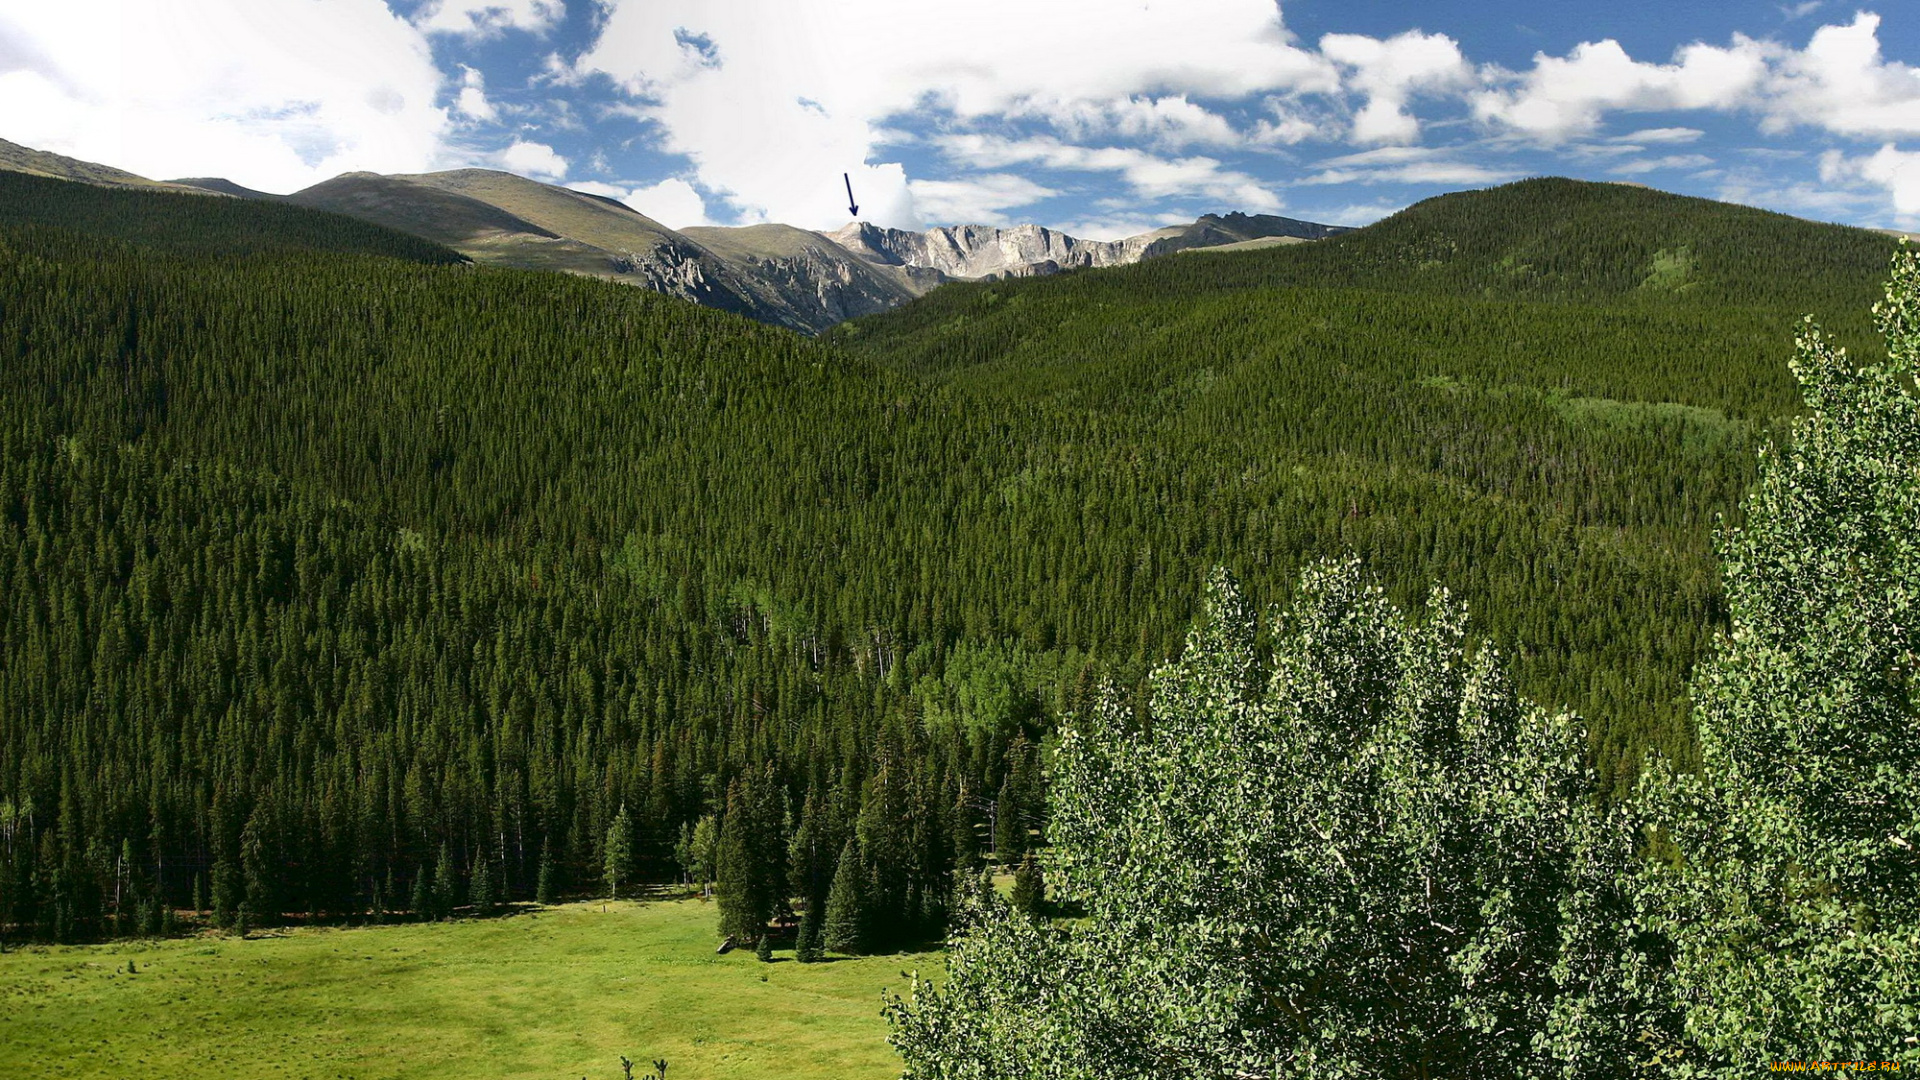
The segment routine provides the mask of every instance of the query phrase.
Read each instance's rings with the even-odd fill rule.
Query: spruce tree
[[[619,884],[632,873],[632,848],[631,823],[624,802],[607,832],[603,850],[603,875],[611,897],[617,900]]]
[[[550,840],[543,842],[542,851],[537,873],[536,892],[536,902],[544,906],[551,905],[555,897],[555,869],[552,857]]]
[[[823,958],[824,925],[823,910],[824,898],[818,903],[809,904],[802,914],[798,927],[795,948],[795,959],[802,963],[814,963]]]
[[[434,917],[433,912],[433,894],[430,870],[424,863],[416,867],[411,892],[410,907],[413,918],[417,921],[432,921]]]
[[[828,895],[822,930],[822,943],[827,949],[848,954],[859,954],[867,951],[869,940],[869,917],[866,905],[868,873],[857,839],[850,838],[842,848]]]
[[[460,891],[457,874],[448,842],[443,842],[433,875],[431,904],[434,918],[440,920],[452,918]]]
[[[469,878],[469,901],[474,915],[481,918],[490,917],[494,912],[495,899],[489,869],[489,861],[484,854],[476,860]]]
[[[771,963],[774,958],[772,939],[770,934],[763,933],[760,938],[755,950],[756,958],[765,963]]]
[[[1009,900],[1014,909],[1024,914],[1035,917],[1040,916],[1045,898],[1044,880],[1034,852],[1028,851],[1015,875]]]

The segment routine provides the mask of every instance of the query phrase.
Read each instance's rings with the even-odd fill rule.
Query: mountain
[[[557,271],[621,282],[815,335],[848,318],[883,312],[948,281],[1046,275],[1066,270],[1123,265],[1161,254],[1280,237],[1321,239],[1344,229],[1282,218],[1229,213],[1116,241],[1087,241],[1035,225],[942,227],[916,233],[855,222],[828,235],[776,224],[673,230],[616,200],[495,170],[467,169],[421,174],[348,173],[282,197],[209,176],[160,183],[124,171],[0,142],[0,169],[103,185],[172,190],[290,204],[339,214],[422,238],[484,264]]]
[[[152,180],[120,169],[33,149],[0,139],[0,170],[108,186],[134,187],[149,189],[164,189],[177,186]]]
[[[1658,746],[1686,760],[1685,678],[1726,618],[1710,530],[1752,477],[1755,446],[1798,408],[1785,364],[1800,312],[1813,312],[1865,358],[1866,312],[1895,241],[1697,199],[1567,180],[1435,198],[1363,230],[1229,257],[1153,258],[1110,270],[951,284],[811,339],[595,276],[475,266],[411,234],[294,204],[0,175],[0,803],[45,807],[0,849],[0,924],[61,940],[129,929],[134,906],[365,920],[420,884],[459,897],[484,866],[493,890],[582,892],[602,880],[601,842],[625,806],[643,880],[681,880],[672,842],[714,811],[716,794],[770,810],[765,836],[778,840],[783,801],[796,807],[798,832],[868,826],[858,844],[878,930],[936,940],[954,870],[976,847],[1022,843],[1042,806],[1040,752],[1061,725],[1179,651],[1200,583],[1215,566],[1243,581],[1250,604],[1283,600],[1303,565],[1356,554],[1398,602],[1419,604],[1436,580],[1466,603],[1520,689],[1579,711],[1603,783],[1630,781],[1640,753]],[[484,249],[488,242],[619,245],[652,229],[638,214],[572,194],[490,179],[347,178],[332,193]],[[771,264],[868,282],[914,282],[916,247],[876,243],[869,258],[801,229],[662,235],[729,276]],[[1023,825],[1016,837],[991,837],[987,808]]]
[[[284,197],[243,186],[225,178],[211,177],[176,178],[165,182],[168,186],[192,188],[211,193],[241,198],[268,201],[277,201]]]
[[[427,264],[456,264],[468,261],[457,252],[412,233],[385,228],[369,222],[278,201],[223,197],[183,186],[80,182],[0,169],[0,226],[48,226],[92,238],[136,244],[142,251],[201,256],[237,256],[292,252],[379,256]]]

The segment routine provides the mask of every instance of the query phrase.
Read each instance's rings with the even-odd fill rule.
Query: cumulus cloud
[[[1473,98],[1476,116],[1551,142],[1595,133],[1607,112],[1734,108],[1754,100],[1768,73],[1769,46],[1738,34],[1727,49],[1698,43],[1681,48],[1670,65],[1634,61],[1616,40],[1579,43],[1566,58],[1537,54],[1532,70],[1518,77],[1518,87],[1483,91]]]
[[[445,164],[444,140],[451,120],[437,102],[444,81],[421,31],[397,16],[380,0],[168,0],[66,0],[60,3],[10,4],[0,22],[0,138],[157,177],[219,174],[256,189],[285,193],[345,171],[417,172]]]
[[[1366,102],[1352,119],[1352,138],[1359,143],[1411,143],[1419,137],[1420,124],[1408,109],[1409,99],[1416,93],[1455,94],[1475,84],[1475,74],[1454,40],[1444,35],[1423,33],[1416,30],[1385,39],[1346,34],[1329,34],[1320,39],[1321,54],[1350,70],[1350,84],[1366,95]]]
[[[669,178],[650,185],[626,186],[598,181],[574,181],[565,185],[571,189],[614,199],[669,228],[678,229],[716,224],[706,214],[704,199],[693,185],[680,178]]]
[[[1109,172],[1119,175],[1140,198],[1154,199],[1180,195],[1200,195],[1231,206],[1258,212],[1275,212],[1283,206],[1279,197],[1251,175],[1224,167],[1220,161],[1203,155],[1169,159],[1135,147],[1084,147],[1047,136],[1013,139],[995,135],[959,134],[936,137],[934,141],[950,159],[980,167],[995,168],[1025,164],[1066,171]]]
[[[563,0],[431,0],[416,16],[415,25],[426,31],[480,37],[495,35],[509,29],[543,33],[564,16]]]
[[[499,164],[508,171],[522,175],[547,180],[558,181],[565,177],[569,167],[569,161],[546,144],[521,140],[517,140],[496,156]]]
[[[1893,208],[1904,224],[1911,225],[1920,220],[1920,151],[1903,151],[1888,143],[1871,155],[1851,157],[1837,150],[1829,151],[1821,158],[1820,179],[1830,184],[1861,182],[1883,189],[1890,196]]]
[[[1564,58],[1539,53],[1526,73],[1488,72],[1495,86],[1474,95],[1474,111],[1479,118],[1550,142],[1594,134],[1608,113],[1684,110],[1742,111],[1759,116],[1762,130],[1775,135],[1801,125],[1845,136],[1885,137],[1920,134],[1920,69],[1884,59],[1878,37],[1880,16],[1862,11],[1849,24],[1821,26],[1803,50],[1735,34],[1727,47],[1696,43],[1680,48],[1668,64],[1636,61],[1614,39],[1579,44]],[[1631,141],[1650,141],[1653,134],[1693,131],[1667,128],[1626,137]]]
[[[455,101],[455,109],[468,118],[480,121],[492,121],[497,119],[497,111],[484,93],[484,77],[479,70],[463,65],[462,87]]]
[[[705,185],[751,219],[778,219],[822,228],[842,221],[844,208],[832,194],[842,171],[853,173],[857,197],[872,221],[913,225],[920,216],[900,165],[871,161],[888,117],[931,112],[961,122],[1016,116],[1036,117],[1084,134],[1128,135],[1179,147],[1225,138],[1228,129],[1193,100],[1245,98],[1275,91],[1337,93],[1340,75],[1332,63],[1292,41],[1271,0],[1191,0],[1185,3],[1117,7],[1102,0],[984,0],[969,4],[900,3],[895,0],[748,0],[722,5],[689,0],[612,0],[596,43],[575,64],[576,73],[609,75],[635,97],[640,115],[658,125],[661,149],[689,157]]]
[[[1771,81],[1763,130],[1783,131],[1796,125],[1807,125],[1843,135],[1877,137],[1920,135],[1920,68],[1883,59],[1878,38],[1880,16],[1862,11],[1849,25],[1828,25],[1816,30],[1805,51],[1784,51],[1777,60]]]
[[[946,223],[971,223],[1002,225],[1009,223],[1008,211],[1035,203],[1060,193],[1021,176],[1007,173],[992,173],[945,180],[913,180],[908,184],[918,210],[927,221]]]

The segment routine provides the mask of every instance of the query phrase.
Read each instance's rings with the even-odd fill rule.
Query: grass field
[[[44,1078],[400,1078],[618,1078],[621,1053],[635,1060],[637,1077],[664,1057],[672,1080],[715,1078],[878,1078],[898,1076],[899,1063],[886,1043],[880,990],[903,985],[901,970],[938,968],[933,954],[847,959],[801,966],[782,950],[770,966],[744,951],[716,957],[713,906],[696,900],[565,905],[492,920],[433,925],[301,930],[243,940],[219,937],[72,947],[36,947],[0,955],[0,1076]]]

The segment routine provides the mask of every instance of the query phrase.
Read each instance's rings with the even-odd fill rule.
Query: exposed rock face
[[[911,232],[855,222],[829,234],[776,225],[672,229],[613,199],[491,170],[473,169],[414,175],[345,174],[286,197],[263,193],[214,177],[161,183],[101,165],[37,151],[0,140],[0,168],[103,185],[153,187],[222,196],[286,201],[356,217],[436,241],[483,263],[574,273],[618,281],[812,334],[845,319],[884,311],[950,280],[1037,276],[1069,270],[1122,265],[1164,254],[1275,237],[1316,240],[1347,230],[1284,218],[1231,213],[1114,241],[1083,240],[1034,224],[1006,227],[963,225]]]
[[[971,225],[944,227],[916,233],[856,222],[828,235],[836,243],[870,261],[936,271],[946,278],[977,279],[1119,265],[1138,261],[1149,242],[1144,236],[1112,241],[1085,241],[1035,224],[1005,228]]]

